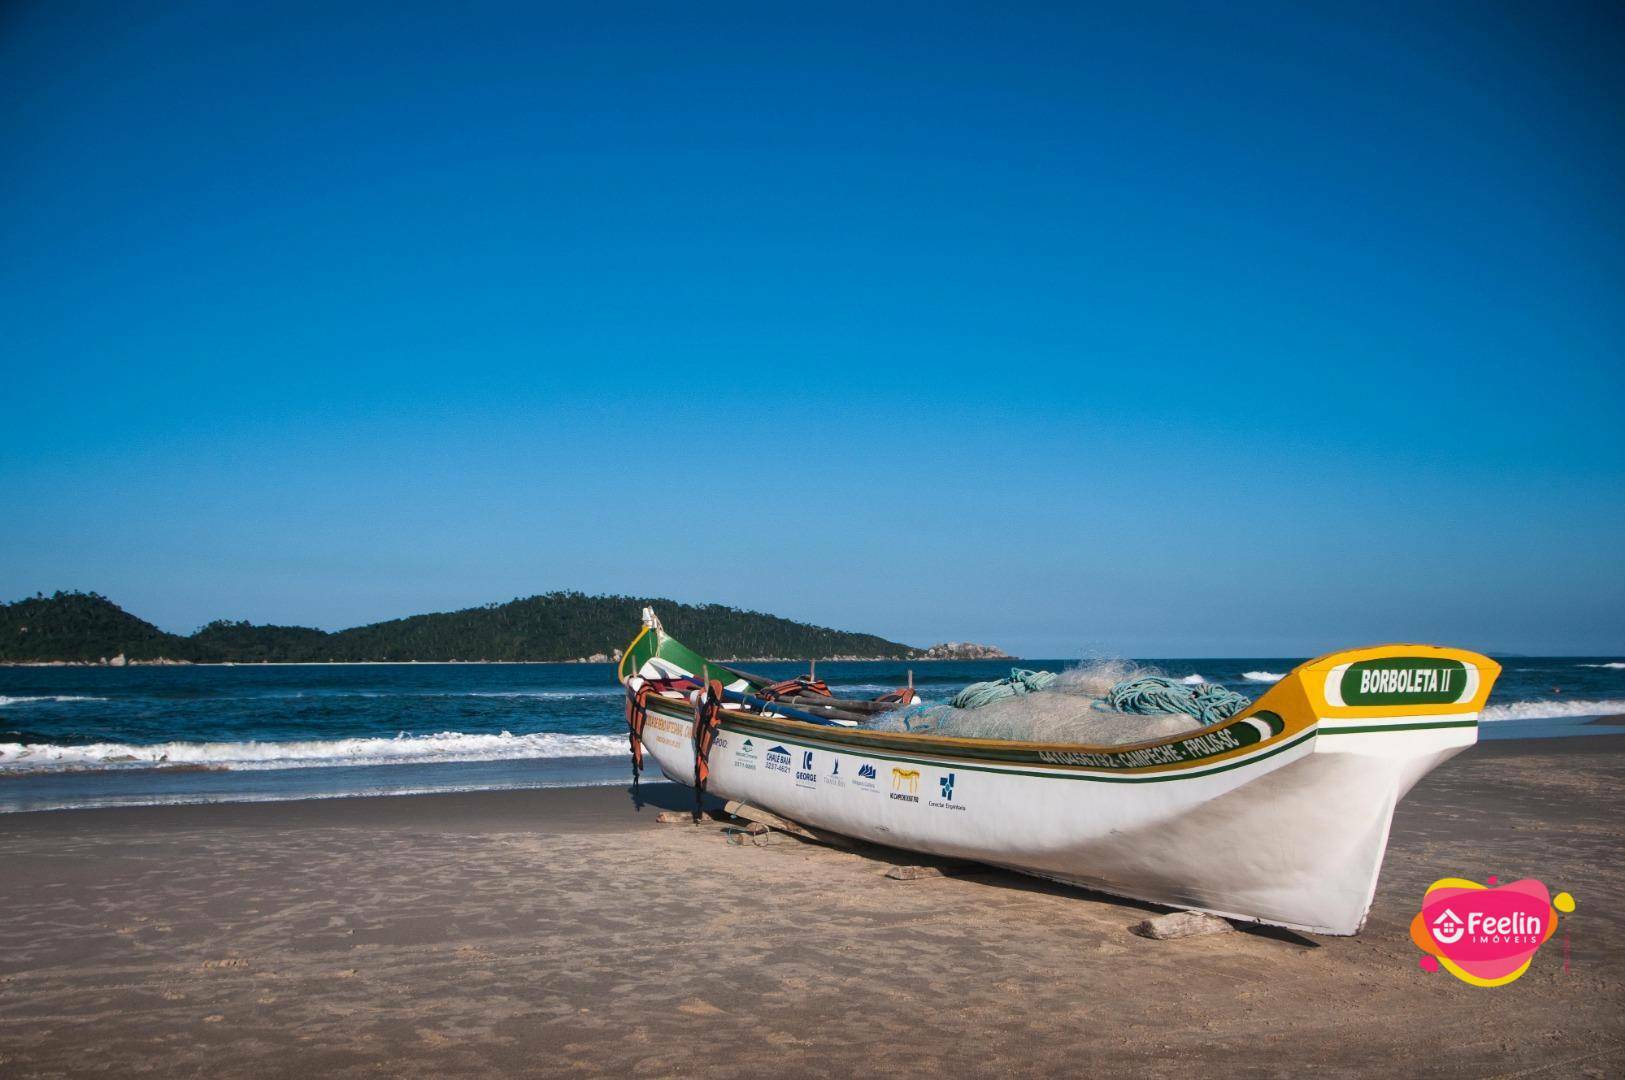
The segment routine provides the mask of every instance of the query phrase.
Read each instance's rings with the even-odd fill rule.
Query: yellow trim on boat
[[[1500,665],[1486,656],[1462,649],[1416,644],[1392,644],[1336,652],[1312,659],[1294,670],[1307,692],[1309,705],[1317,715],[1327,718],[1383,717],[1396,718],[1469,714],[1481,712],[1502,669]],[[1328,677],[1338,668],[1387,659],[1437,660],[1458,663],[1474,672],[1476,687],[1470,696],[1460,701],[1411,704],[1391,703],[1362,705],[1332,701],[1327,694]]]
[[[631,662],[635,649],[644,636],[650,633],[652,628],[645,625],[628,645],[623,652],[621,660],[618,666],[618,678],[623,685],[632,673],[627,671],[627,664]]]

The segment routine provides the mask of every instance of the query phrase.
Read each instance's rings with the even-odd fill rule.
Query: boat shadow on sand
[[[1137,921],[1179,910],[987,865],[931,856],[846,838],[839,849],[861,857],[883,870],[907,867],[930,867],[944,872],[943,876],[972,878],[982,886],[1031,894],[1087,900],[1119,909]],[[656,813],[664,811],[690,812],[695,808],[692,788],[672,782],[654,782],[625,789],[636,813]],[[1288,929],[1264,924],[1231,921],[1237,932],[1311,949],[1322,947],[1314,938]],[[707,825],[728,827],[735,821],[725,813],[726,801],[706,794],[701,802]],[[778,833],[786,842],[803,843],[818,847],[828,846],[787,833]]]

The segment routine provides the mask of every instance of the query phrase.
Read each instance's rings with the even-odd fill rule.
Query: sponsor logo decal
[[[891,771],[891,786],[890,799],[915,803],[919,800],[918,791],[921,772],[916,769],[904,769],[893,767]]]
[[[645,722],[645,734],[652,732],[653,742],[673,748],[680,748],[690,737],[691,725],[680,723],[674,720],[651,712],[647,716]]]
[[[1497,886],[1492,876],[1488,885],[1454,877],[1438,880],[1425,892],[1421,910],[1411,922],[1410,937],[1424,953],[1418,964],[1426,972],[1436,972],[1442,967],[1460,980],[1479,987],[1503,986],[1522,976],[1529,968],[1538,949],[1556,930],[1560,912],[1567,914],[1575,909],[1574,897],[1563,891],[1552,897],[1543,883],[1531,878]]]
[[[879,792],[879,787],[876,767],[871,763],[865,762],[858,766],[855,777],[851,782],[854,787],[871,792]]]
[[[691,726],[651,712],[645,720],[645,729],[651,728],[677,735],[688,735],[690,730]]]
[[[928,803],[933,807],[954,810],[962,810],[967,809],[960,803],[954,801],[956,774],[948,773],[938,778],[938,783],[940,794],[940,800],[933,800]]]
[[[798,785],[810,787],[817,783],[817,775],[814,769],[814,752],[809,750],[802,753],[800,769],[795,773],[795,778]]]
[[[846,779],[841,776],[841,762],[839,758],[834,756],[830,773],[825,779],[828,784],[835,787],[845,787]]]
[[[754,771],[757,767],[755,755],[755,745],[752,739],[746,738],[742,744],[735,751],[735,763],[737,767],[749,771]]]
[[[781,772],[788,774],[791,770],[791,754],[781,745],[775,745],[765,752],[765,763],[768,770]]]

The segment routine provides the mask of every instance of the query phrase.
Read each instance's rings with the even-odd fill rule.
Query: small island
[[[946,642],[930,646],[918,655],[917,659],[936,660],[997,660],[1017,659],[996,646],[966,642]]]

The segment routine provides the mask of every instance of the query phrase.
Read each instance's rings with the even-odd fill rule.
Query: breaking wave
[[[477,691],[426,693],[419,696],[440,697],[467,697],[505,699],[574,700],[620,698],[625,697],[625,691],[617,685],[611,688],[593,689],[497,691]]]
[[[1243,672],[1242,676],[1245,681],[1263,683],[1276,683],[1285,677],[1285,673],[1276,673],[1259,670]]]
[[[1583,663],[1576,666],[1586,668],[1592,668],[1616,670],[1625,670],[1625,662],[1606,662],[1602,663]]]
[[[189,767],[241,771],[299,768],[490,761],[514,759],[591,757],[623,754],[628,747],[624,736],[541,733],[517,735],[444,732],[432,735],[275,742],[174,742],[146,745],[103,743],[76,745],[0,743],[0,774],[39,771],[84,771]]]
[[[1611,715],[1625,713],[1625,700],[1545,700],[1516,702],[1487,706],[1480,716],[1485,721],[1508,720],[1521,720],[1566,717]]]
[[[1200,685],[1205,684],[1207,680],[1201,674],[1192,674],[1178,680],[1185,685]]]
[[[0,707],[45,702],[65,703],[70,702],[103,702],[109,700],[105,697],[69,695],[17,696],[0,695]]]

